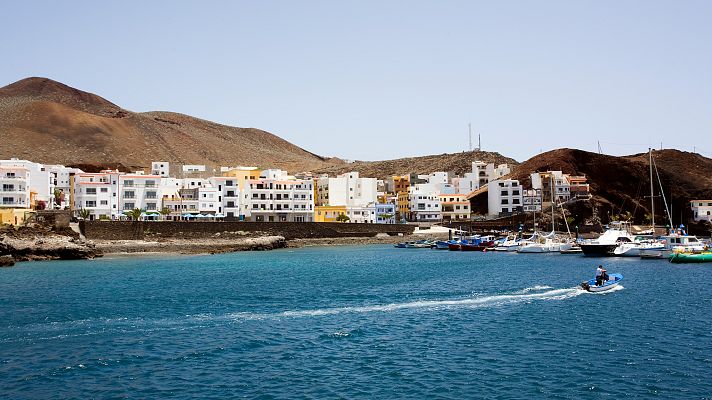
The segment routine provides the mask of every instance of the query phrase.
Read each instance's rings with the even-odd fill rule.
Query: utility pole
[[[598,153],[601,154],[602,154],[601,145],[600,146],[600,141],[596,142],[598,143]]]
[[[472,151],[472,136],[471,127],[471,123],[468,123],[469,141],[469,151]]]

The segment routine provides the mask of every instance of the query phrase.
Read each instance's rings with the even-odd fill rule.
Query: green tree
[[[55,188],[54,193],[53,191],[54,202],[56,207],[60,207],[62,202],[66,199],[65,198],[64,192],[59,189]]]
[[[160,213],[163,217],[164,221],[166,219],[166,215],[167,217],[171,212],[171,210],[167,207],[163,207],[160,211]]]
[[[78,217],[86,220],[87,219],[88,219],[91,213],[90,212],[88,209],[80,209],[78,212]]]
[[[139,221],[140,217],[143,212],[143,210],[138,208],[133,209],[125,212],[125,215],[131,219],[135,221]]]
[[[336,221],[339,222],[345,222],[343,223],[350,221],[350,218],[345,214],[338,214],[340,215],[336,217]]]

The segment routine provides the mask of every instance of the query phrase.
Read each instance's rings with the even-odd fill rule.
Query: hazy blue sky
[[[492,1],[198,1],[188,2],[166,1],[26,1],[4,2],[0,44],[0,86],[28,76],[45,76],[100,95],[132,111],[166,110],[180,112],[226,124],[265,129],[318,154],[370,160],[467,150],[467,123],[482,135],[482,148],[523,160],[551,148],[572,147],[595,151],[599,140],[605,153],[628,154],[645,151],[649,145],[693,150],[712,156],[712,1]]]

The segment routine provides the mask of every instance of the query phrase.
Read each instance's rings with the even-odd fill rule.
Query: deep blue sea
[[[575,255],[558,255],[455,252],[372,246],[294,249],[197,256],[123,257],[92,260],[21,263],[0,271],[0,399],[44,398],[328,398],[527,399],[712,398],[712,265],[672,265],[667,262],[633,259],[593,259]],[[576,284],[592,276],[598,263],[624,275],[623,288],[600,295],[576,290]]]

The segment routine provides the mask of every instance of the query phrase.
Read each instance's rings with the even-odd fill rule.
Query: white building
[[[548,203],[552,202],[552,197],[558,203],[568,202],[571,197],[570,191],[571,193],[570,185],[565,175],[560,171],[549,171],[545,172],[537,172],[531,173],[532,189],[540,190],[543,202],[544,203]]]
[[[4,166],[0,165],[0,207],[7,208],[31,208],[31,197],[28,182],[29,172],[25,166]]]
[[[317,185],[317,195],[316,204],[326,206],[369,207],[374,206],[377,202],[377,182],[376,178],[361,178],[358,172],[350,172],[336,176],[335,178],[324,176],[318,178]]]
[[[519,212],[523,210],[523,189],[518,180],[507,179],[505,180],[496,180],[488,183],[488,215],[494,217],[510,214],[514,212]]]
[[[287,175],[286,171],[276,170],[264,170],[260,176],[260,179],[247,181],[247,185],[244,189],[245,217],[253,221],[276,222],[312,222],[314,209],[314,182],[310,180],[301,180]]]
[[[693,219],[696,221],[712,221],[712,200],[691,200],[690,203],[693,213]]]
[[[170,176],[170,166],[169,162],[161,161],[154,161],[153,163],[152,161],[151,171],[151,175],[157,175],[166,178]]]
[[[422,222],[436,222],[442,220],[442,204],[439,195],[440,193],[436,190],[435,185],[429,184],[418,184],[409,187],[408,198],[410,214],[408,220]]]
[[[28,204],[26,208],[31,208],[41,201],[49,208],[53,205],[54,180],[45,165],[26,160],[20,160],[12,157],[10,160],[0,160],[0,167],[22,167],[26,169],[25,179],[25,186],[32,194],[33,200],[35,204]]]
[[[346,214],[349,218],[349,223],[376,223],[377,218],[376,213],[376,204],[364,207],[358,206],[348,206],[347,209]]]
[[[462,177],[454,178],[451,180],[455,189],[454,193],[467,194],[486,186],[491,181],[496,180],[510,173],[511,170],[507,163],[496,166],[492,163],[487,163],[480,161],[474,161],[472,164],[472,172],[465,173]]]
[[[540,212],[542,209],[542,202],[541,191],[536,189],[523,190],[523,212]]]
[[[74,176],[73,203],[74,210],[87,210],[89,213],[88,219],[92,220],[99,219],[117,219],[121,213],[118,192],[118,184],[121,173],[117,171],[106,171],[99,173],[81,173]]]

